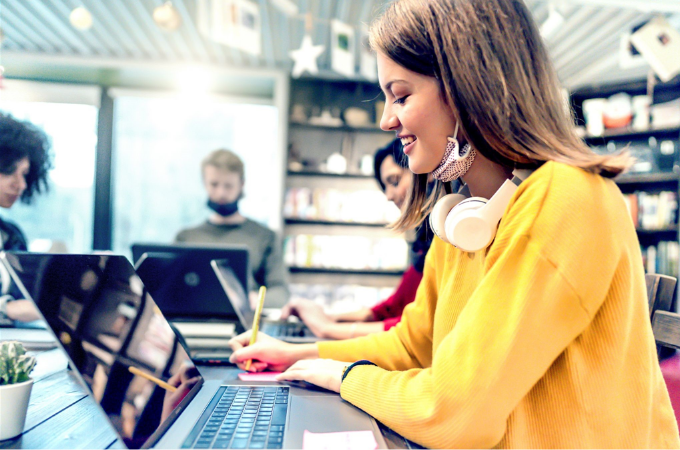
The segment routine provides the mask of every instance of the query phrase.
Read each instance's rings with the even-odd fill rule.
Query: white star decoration
[[[318,68],[316,60],[324,51],[325,47],[321,45],[317,46],[313,46],[312,37],[308,34],[304,35],[300,48],[289,53],[291,57],[295,62],[292,71],[292,76],[297,79],[305,70],[312,74],[318,73]]]

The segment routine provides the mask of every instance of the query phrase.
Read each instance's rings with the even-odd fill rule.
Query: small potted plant
[[[26,351],[20,342],[12,341],[0,342],[0,441],[16,437],[23,432],[25,421],[33,381],[29,376],[36,363],[35,357],[26,355]]]

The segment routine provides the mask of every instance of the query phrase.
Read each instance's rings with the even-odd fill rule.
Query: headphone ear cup
[[[445,232],[451,243],[460,249],[467,252],[476,252],[487,247],[494,238],[497,223],[490,223],[482,214],[482,210],[487,204],[487,200],[479,197],[473,197],[467,199],[459,204],[448,216],[445,223]]]
[[[429,216],[430,227],[439,238],[445,242],[450,243],[446,236],[445,229],[445,225],[446,219],[450,211],[457,205],[467,198],[465,196],[458,194],[448,194],[438,200]]]

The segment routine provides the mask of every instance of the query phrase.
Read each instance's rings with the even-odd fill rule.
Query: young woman
[[[324,313],[323,308],[313,301],[296,299],[288,303],[282,310],[281,318],[285,319],[292,314],[298,316],[316,336],[328,339],[347,339],[387,330],[399,323],[404,308],[415,299],[416,292],[422,278],[425,256],[432,241],[433,233],[427,224],[423,223],[416,232],[416,238],[411,245],[411,255],[412,265],[406,270],[393,294],[385,300],[370,308],[363,308],[353,311],[333,315]],[[407,170],[402,164],[404,157],[399,139],[396,139],[385,147],[378,150],[374,157],[374,173],[376,180],[388,199],[401,210],[411,185],[411,178]]]
[[[7,209],[11,208],[18,199],[27,204],[38,194],[48,189],[48,172],[51,167],[51,162],[49,152],[51,145],[47,135],[31,123],[19,121],[4,113],[0,113],[0,207]],[[23,233],[18,226],[8,221],[0,219],[0,238],[2,250],[27,250],[27,241]]]
[[[256,370],[285,370],[280,380],[302,379],[341,393],[342,397],[406,437],[428,447],[441,448],[549,448],[620,447],[655,448],[680,447],[678,429],[659,367],[649,318],[642,261],[636,234],[621,194],[611,177],[623,172],[631,162],[626,154],[597,156],[576,136],[541,38],[526,6],[519,0],[402,0],[394,2],[372,28],[371,43],[378,53],[379,81],[387,99],[381,127],[401,137],[411,170],[417,175],[399,227],[417,225],[439,195],[438,188],[429,200],[424,189],[428,172],[444,180],[461,176],[471,195],[491,200],[488,204],[476,199],[465,200],[450,212],[451,200],[436,204],[434,226],[443,236],[468,252],[437,238],[427,255],[424,274],[415,302],[405,309],[401,323],[389,331],[355,339],[294,346],[260,335],[255,345],[246,348],[249,335],[234,338],[232,360],[239,363],[254,357]],[[508,182],[516,168],[533,170]],[[478,213],[469,220],[462,220],[472,208]],[[497,231],[489,224],[500,219]]]
[[[33,124],[16,120],[10,115],[0,112],[0,208],[9,209],[19,200],[28,204],[39,194],[48,190],[48,173],[51,168],[50,148],[51,144],[46,134]],[[7,286],[3,286],[1,290],[4,295],[0,295],[0,317],[4,316],[21,321],[30,321],[38,319],[39,315],[30,301],[23,299],[15,299],[6,293]],[[0,249],[7,251],[27,251],[27,240],[20,228],[10,221],[0,218]]]

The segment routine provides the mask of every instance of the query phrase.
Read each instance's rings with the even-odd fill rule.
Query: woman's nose
[[[391,111],[391,107],[387,104],[383,111],[383,113],[380,122],[380,128],[385,131],[393,131],[399,127],[400,125],[399,121],[396,115]]]
[[[18,174],[15,179],[15,183],[17,184],[18,188],[18,190],[22,193],[27,187],[27,183],[24,175],[22,174]]]

